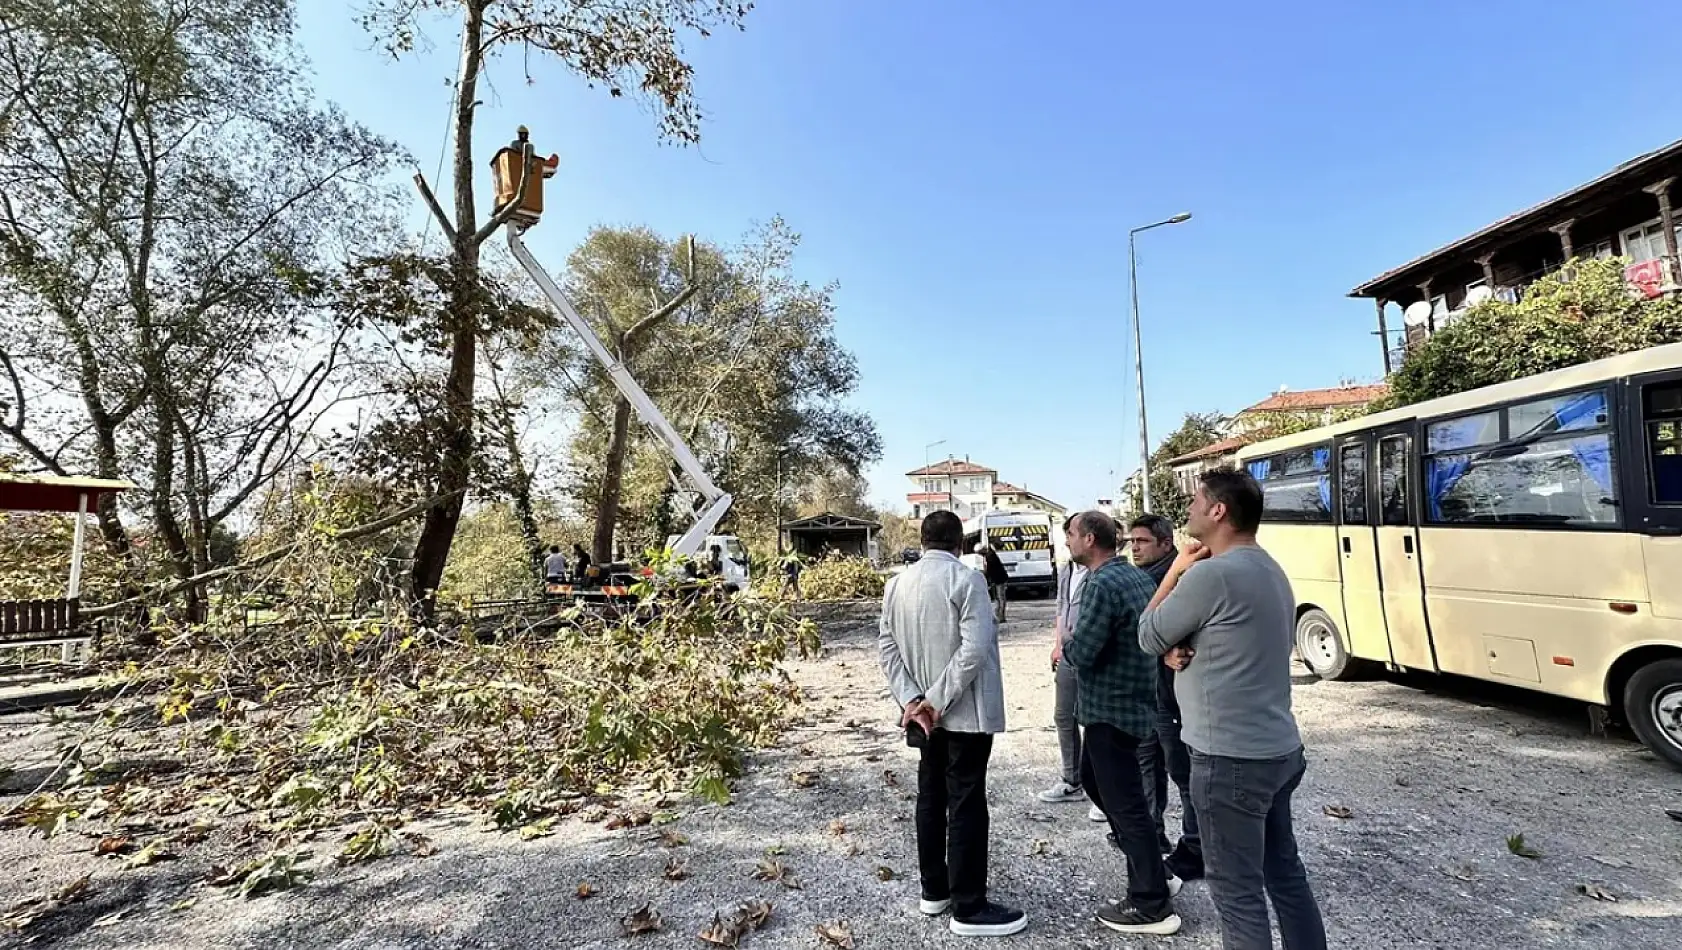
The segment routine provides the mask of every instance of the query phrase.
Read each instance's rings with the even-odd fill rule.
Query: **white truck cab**
[[[739,537],[732,535],[712,534],[707,536],[701,550],[692,559],[700,566],[704,566],[711,558],[712,547],[720,548],[721,555],[723,586],[729,592],[747,590],[750,584],[750,567],[748,554]],[[673,535],[667,538],[667,549],[674,549],[681,537]]]

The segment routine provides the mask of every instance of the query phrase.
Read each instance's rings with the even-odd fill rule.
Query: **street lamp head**
[[[1182,212],[1167,219],[1167,223],[1172,224],[1182,223],[1191,219],[1192,214],[1188,212]]]

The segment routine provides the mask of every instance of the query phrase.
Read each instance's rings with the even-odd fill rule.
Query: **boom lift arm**
[[[498,209],[514,199],[522,206],[506,221],[507,241],[511,253],[564,319],[574,329],[649,430],[664,444],[702,497],[704,505],[695,523],[679,538],[671,553],[691,557],[701,553],[707,539],[728,511],[734,499],[715,484],[687,444],[623,364],[602,342],[588,322],[580,315],[564,292],[525,246],[520,233],[536,224],[542,211],[541,179],[552,176],[559,159],[553,156],[547,160],[538,160],[523,125],[513,145],[500,151],[492,163]],[[523,175],[525,163],[536,161],[542,169],[542,174]],[[515,193],[523,179],[526,184],[523,195],[516,200]]]

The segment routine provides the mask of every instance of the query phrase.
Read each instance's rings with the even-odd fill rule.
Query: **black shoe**
[[[1164,863],[1168,873],[1185,881],[1199,880],[1205,876],[1205,871],[1201,857],[1193,854],[1186,848],[1176,848],[1174,852],[1168,855]]]
[[[1168,907],[1158,914],[1148,914],[1141,911],[1128,900],[1116,905],[1106,905],[1098,910],[1096,916],[1099,922],[1110,929],[1124,933],[1166,936],[1175,934],[1181,929],[1182,919]]]
[[[949,928],[953,934],[963,936],[1004,936],[1019,933],[1027,927],[1027,917],[1022,911],[987,902],[978,907],[963,913],[956,913],[950,923]]]

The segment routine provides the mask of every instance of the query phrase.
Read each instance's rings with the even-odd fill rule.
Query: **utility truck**
[[[556,282],[525,246],[521,235],[539,222],[543,211],[543,183],[558,169],[559,157],[537,158],[526,127],[520,126],[515,140],[493,157],[491,164],[495,196],[494,219],[501,219],[510,252],[556,310],[580,337],[590,355],[598,362],[650,432],[665,445],[688,482],[687,489],[701,496],[695,521],[685,532],[667,539],[668,568],[681,577],[686,565],[691,572],[708,567],[712,547],[721,549],[720,583],[727,589],[746,589],[750,581],[747,555],[738,537],[714,531],[732,505],[732,498],[715,484],[691,449],[619,359],[604,344]],[[630,595],[630,584],[653,575],[651,568],[612,563],[593,567],[581,584],[549,584],[545,593],[554,596],[625,598]],[[673,476],[680,492],[687,487]]]

